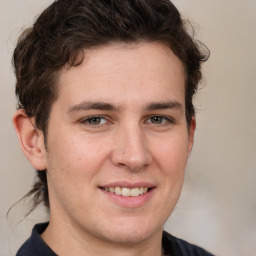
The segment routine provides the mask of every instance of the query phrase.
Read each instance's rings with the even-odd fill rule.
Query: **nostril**
[[[148,149],[142,135],[140,137],[135,135],[136,131],[135,130],[133,134],[128,137],[131,139],[123,139],[127,137],[128,136],[120,137],[116,138],[116,143],[111,154],[111,160],[114,165],[119,167],[122,168],[127,168],[132,171],[138,171],[144,169],[151,164],[152,160],[152,157],[149,150]]]

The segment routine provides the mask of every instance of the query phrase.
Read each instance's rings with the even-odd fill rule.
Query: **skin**
[[[161,255],[161,240],[163,225],[175,207],[182,188],[186,163],[192,147],[195,127],[194,117],[188,127],[185,116],[185,75],[182,63],[167,46],[160,43],[144,43],[134,44],[112,44],[85,51],[85,59],[80,66],[61,70],[58,83],[59,90],[57,100],[53,103],[49,119],[47,139],[47,150],[45,149],[43,133],[35,128],[33,119],[28,119],[23,110],[17,110],[13,120],[23,151],[36,169],[47,169],[47,174],[50,204],[50,223],[42,237],[51,248],[59,255]],[[101,188],[112,184],[120,184],[133,187],[137,184],[150,184],[152,191],[140,202],[130,197],[121,202],[113,198],[113,194],[103,191]]]

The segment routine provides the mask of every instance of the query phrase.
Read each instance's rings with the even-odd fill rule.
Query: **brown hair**
[[[186,117],[188,125],[195,113],[192,100],[201,79],[201,63],[207,60],[209,53],[207,48],[193,38],[186,30],[184,22],[175,6],[168,0],[57,0],[52,3],[38,18],[32,28],[25,30],[20,37],[13,55],[13,63],[17,80],[16,85],[16,93],[18,100],[18,108],[24,109],[28,117],[35,117],[36,126],[46,134],[48,119],[52,104],[58,95],[56,83],[58,71],[64,66],[78,66],[83,60],[83,50],[113,42],[125,42],[130,43],[144,41],[152,42],[159,41],[167,44],[183,63],[186,73],[186,91],[185,95]],[[46,170],[37,172],[37,177],[34,186],[28,195],[34,195],[34,208],[43,201],[49,208],[49,203],[46,174]]]

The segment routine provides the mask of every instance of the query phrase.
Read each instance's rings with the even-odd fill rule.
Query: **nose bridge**
[[[141,126],[135,122],[132,122],[122,127],[119,128],[118,133],[115,137],[115,143],[113,152],[112,159],[115,165],[126,167],[132,170],[139,170],[150,164],[151,160],[151,155],[149,150],[147,147],[147,143],[145,135]]]

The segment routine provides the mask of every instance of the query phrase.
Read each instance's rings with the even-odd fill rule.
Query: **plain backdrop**
[[[256,0],[175,0],[174,2],[185,18],[189,18],[196,30],[197,38],[204,42],[211,51],[211,56],[204,68],[204,80],[195,101],[197,109],[197,128],[194,148],[187,167],[184,188],[178,205],[166,224],[166,230],[177,236],[202,246],[218,255],[233,256],[255,256],[256,245],[256,124]],[[52,1],[48,0],[0,0],[0,164],[1,168],[0,185],[0,256],[9,256],[14,255],[18,247],[30,234],[32,227],[35,223],[47,220],[47,215],[42,207],[30,216],[24,219],[25,211],[28,207],[26,202],[21,202],[15,206],[7,219],[6,213],[10,206],[17,201],[30,189],[34,176],[34,171],[21,152],[16,135],[12,126],[11,118],[15,110],[16,103],[14,93],[15,81],[11,64],[11,56],[18,36],[25,27],[31,25],[37,15]]]

